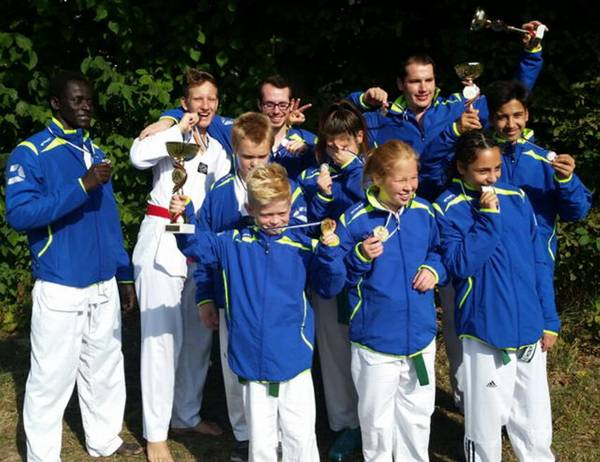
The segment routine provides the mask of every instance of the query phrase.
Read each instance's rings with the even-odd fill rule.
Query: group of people
[[[218,331],[228,416],[236,442],[228,458],[232,462],[318,461],[315,400],[311,370],[315,345],[318,350],[329,426],[337,435],[327,458],[340,462],[361,448],[365,461],[428,461],[430,423],[435,401],[436,286],[443,311],[443,331],[456,404],[465,415],[464,451],[467,461],[501,461],[501,429],[504,425],[519,461],[552,461],[552,427],[545,357],[560,332],[553,283],[557,220],[583,220],[591,207],[591,194],[576,176],[573,156],[553,153],[535,144],[527,125],[529,96],[542,66],[541,46],[529,49],[527,36],[515,80],[494,82],[483,95],[468,100],[461,92],[442,99],[435,84],[435,67],[432,58],[418,54],[403,61],[396,84],[403,95],[391,103],[384,89],[373,87],[330,105],[320,116],[317,136],[299,127],[309,106],[294,98],[289,83],[279,76],[267,77],[259,87],[258,110],[232,119],[218,114],[218,84],[209,72],[187,70],[180,107],[168,110],[134,140],[129,157],[135,169],[152,169],[152,188],[131,261],[125,251],[111,181],[111,163],[87,133],[94,109],[91,85],[79,74],[64,72],[52,79],[50,104],[55,115],[46,129],[17,145],[6,166],[6,217],[13,228],[28,232],[35,280],[31,326],[31,367],[26,386],[23,415],[29,461],[60,461],[62,415],[76,382],[88,450],[92,456],[140,454],[142,447],[119,438],[125,402],[119,307],[129,310],[138,298],[141,323],[141,381],[146,454],[149,462],[172,462],[168,435],[222,434],[220,426],[201,417],[201,406],[214,329]],[[167,142],[194,144],[198,153],[183,164],[187,181],[175,191]],[[168,233],[169,224],[183,220],[195,227],[192,233]],[[522,27],[535,31],[535,20]]]

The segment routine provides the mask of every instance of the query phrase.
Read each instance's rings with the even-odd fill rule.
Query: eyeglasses
[[[266,109],[271,110],[275,109],[275,107],[279,108],[282,112],[286,110],[290,107],[291,103],[289,102],[279,102],[277,103],[269,101],[267,101],[261,103],[262,107]]]

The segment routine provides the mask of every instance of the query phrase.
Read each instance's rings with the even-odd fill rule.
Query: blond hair
[[[266,141],[268,142],[268,149],[270,150],[274,143],[275,134],[268,117],[263,114],[255,112],[246,112],[240,116],[234,121],[232,129],[232,145],[236,153],[243,139],[247,139],[256,145],[259,145]]]
[[[368,155],[364,168],[364,178],[372,180],[375,176],[383,179],[391,172],[398,161],[415,160],[419,165],[419,157],[411,146],[404,142],[396,140],[391,140],[379,146],[371,151]]]
[[[248,193],[248,201],[251,206],[265,206],[273,202],[286,200],[291,201],[291,189],[286,170],[279,164],[273,163],[266,165],[257,167],[251,170],[246,178],[246,182]]]

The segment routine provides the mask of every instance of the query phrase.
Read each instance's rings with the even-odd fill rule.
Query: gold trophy
[[[472,107],[473,102],[480,96],[480,89],[473,81],[483,73],[483,64],[476,62],[459,63],[454,68],[457,75],[465,85],[463,89],[462,94],[466,101],[465,104]]]
[[[180,142],[166,142],[166,149],[173,162],[172,180],[174,184],[173,189],[173,194],[183,195],[183,187],[187,180],[187,174],[184,163],[192,159],[200,152],[199,145]],[[186,223],[184,217],[180,215],[176,215],[171,218],[171,223],[165,226],[165,231],[170,233],[189,234],[195,233],[195,225]]]

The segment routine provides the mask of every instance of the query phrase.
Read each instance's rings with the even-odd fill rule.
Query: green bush
[[[582,223],[571,223],[561,224],[559,235],[561,246],[556,276],[557,302],[560,310],[563,323],[567,328],[566,333],[570,336],[578,336],[582,339],[597,342],[600,338],[600,212],[597,208],[592,210],[587,220]]]

